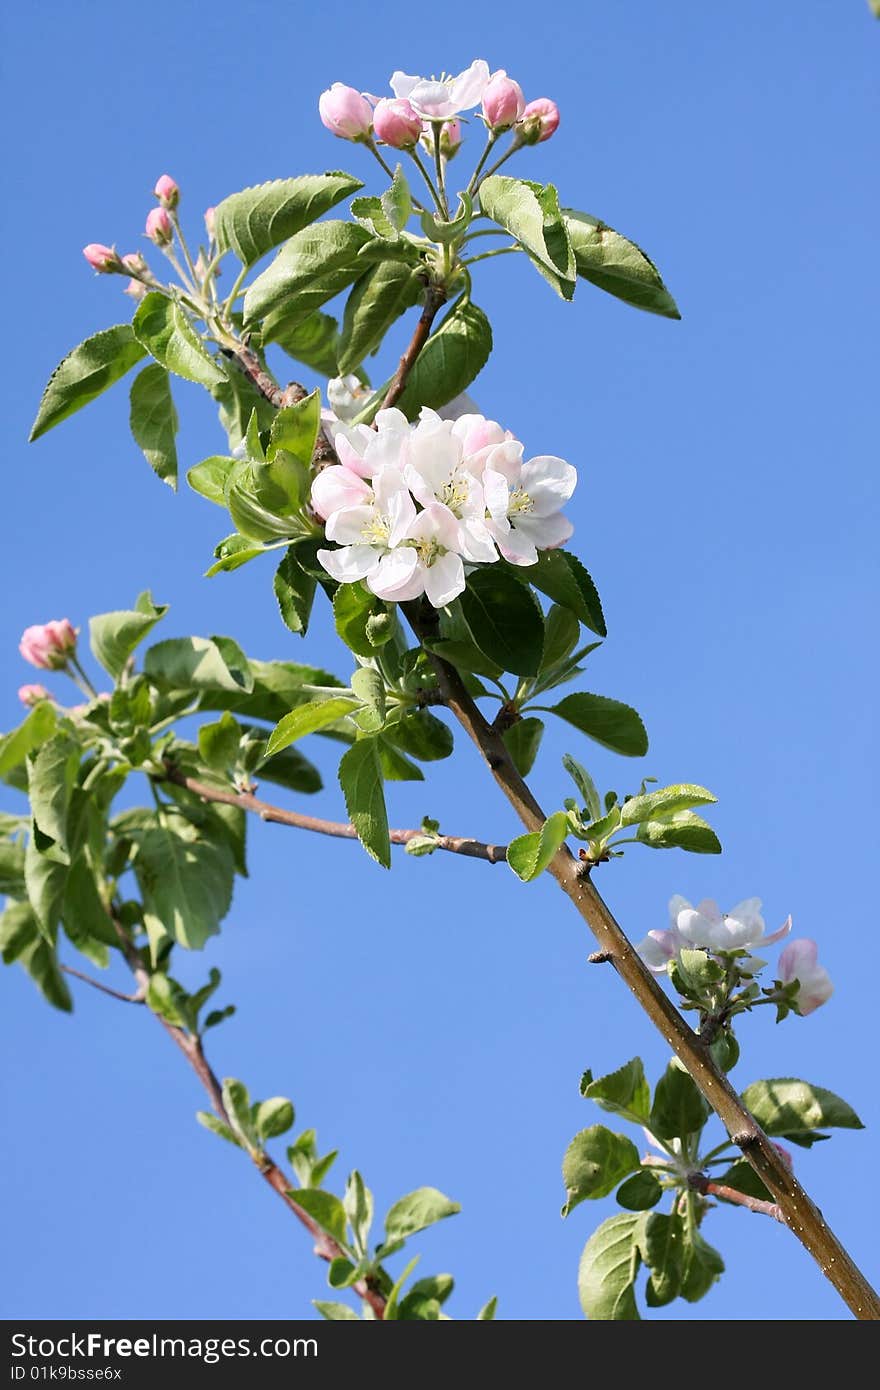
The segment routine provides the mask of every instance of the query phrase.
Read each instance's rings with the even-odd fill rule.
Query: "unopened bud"
[[[24,659],[39,669],[62,669],[76,648],[77,637],[76,631],[68,619],[50,621],[45,624],[31,626],[25,630],[19,644],[19,650]]]
[[[504,70],[498,70],[491,77],[483,93],[482,107],[487,126],[495,133],[500,133],[509,129],[522,117],[527,105],[521,88],[517,82],[510,78]]]
[[[325,127],[338,137],[354,141],[363,141],[369,137],[372,129],[373,113],[370,104],[362,94],[350,86],[337,82],[321,94],[319,101],[319,115]]]
[[[171,176],[163,174],[157,181],[153,192],[164,209],[173,209],[177,207],[180,197],[179,187]]]
[[[99,243],[92,243],[83,248],[83,254],[90,266],[99,273],[111,273],[120,269],[121,264],[120,259],[115,249]]]
[[[400,98],[393,99],[380,99],[373,113],[373,123],[375,134],[384,143],[398,150],[410,150],[415,147],[422,135],[422,119],[408,100]]]
[[[32,708],[40,702],[51,698],[47,689],[42,684],[25,684],[20,687],[18,691],[18,698],[25,707]]]
[[[517,134],[522,144],[532,145],[546,141],[555,133],[560,121],[560,116],[557,104],[548,98],[538,98],[527,104],[517,125]]]
[[[145,229],[147,237],[158,246],[163,247],[171,243],[173,236],[173,230],[171,221],[167,211],[164,207],[152,209],[146,219]]]

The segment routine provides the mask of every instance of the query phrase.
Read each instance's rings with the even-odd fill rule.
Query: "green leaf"
[[[146,1003],[155,1014],[173,1026],[189,1029],[194,1028],[195,1021],[188,1006],[188,996],[179,983],[160,971],[156,971],[150,976],[146,996]]]
[[[282,619],[290,631],[304,635],[307,630],[316,589],[316,579],[299,564],[294,547],[289,547],[282,559],[276,572],[273,585]]]
[[[342,685],[334,675],[318,667],[287,661],[264,662],[253,659],[248,662],[253,683],[249,690],[206,689],[200,697],[199,705],[202,710],[217,710],[230,709],[242,716],[275,722],[309,698],[302,689],[303,683],[334,687]]]
[[[266,753],[273,755],[305,735],[316,732],[338,722],[357,708],[357,701],[348,696],[312,700],[295,708],[278,723],[269,738]]]
[[[536,717],[525,717],[503,732],[503,738],[515,766],[521,777],[526,777],[531,771],[537,756],[544,730],[544,723]]]
[[[175,441],[178,428],[178,418],[171,394],[169,373],[156,362],[142,369],[132,384],[130,395],[130,428],[135,441],[143,451],[147,460],[160,479],[177,489],[178,463]]]
[[[266,554],[279,547],[285,541],[277,541],[270,545],[265,545],[237,533],[234,533],[220,541],[213,552],[217,560],[205,572],[205,577],[210,577],[235,570],[254,559]]]
[[[364,585],[359,583],[339,585],[333,598],[334,621],[337,633],[345,644],[357,655],[366,658],[373,658],[376,648],[368,636],[367,623],[372,615],[385,611],[385,605],[368,591]]]
[[[416,1256],[409,1261],[400,1275],[393,1285],[387,1297],[383,1314],[384,1320],[398,1320],[399,1316],[398,1306],[403,1289],[407,1280],[419,1262],[420,1256]]]
[[[420,761],[433,761],[442,760],[451,755],[454,746],[453,735],[448,726],[427,710],[411,712],[387,728],[386,737],[405,753]]]
[[[588,628],[603,638],[606,634],[605,621],[598,593],[588,572],[576,557],[561,549],[540,551],[537,563],[530,566],[513,566],[501,561],[501,567],[521,583],[530,584],[571,612]]]
[[[467,389],[487,362],[492,349],[492,331],[486,315],[473,303],[460,297],[453,305],[422,350],[409,374],[407,385],[396,404],[410,419],[415,418],[423,406],[438,410]]]
[[[685,1248],[683,1276],[680,1291],[681,1297],[689,1302],[696,1302],[706,1294],[724,1271],[725,1266],[721,1254],[703,1238],[695,1226],[688,1234],[688,1242]]]
[[[577,645],[580,629],[578,617],[570,609],[553,603],[545,619],[545,631],[544,648],[541,666],[542,675],[566,660]],[[550,555],[555,552],[543,552]]]
[[[253,689],[253,677],[246,659],[234,642],[227,638],[212,638],[187,637],[171,639],[154,645],[145,654],[144,673],[161,688],[188,691],[226,691],[236,693],[247,693]]]
[[[295,748],[290,747],[270,756],[261,758],[255,767],[261,781],[267,781],[295,791],[311,794],[321,791],[323,784],[317,768]],[[264,730],[251,730],[257,734],[262,745]]]
[[[375,669],[368,667],[359,667],[352,675],[351,686],[355,694],[362,704],[362,708],[357,713],[357,725],[365,731],[372,733],[381,729],[385,721],[386,710],[385,685],[381,676]]]
[[[663,1190],[656,1176],[648,1168],[641,1168],[624,1182],[616,1193],[616,1200],[621,1207],[631,1211],[640,1211],[647,1210],[655,1206],[662,1196]]]
[[[856,1112],[841,1098],[827,1089],[793,1078],[774,1078],[755,1082],[742,1093],[742,1100],[768,1135],[775,1136],[787,1136],[793,1139],[801,1132],[825,1127],[859,1129],[864,1127]]]
[[[556,191],[552,185],[543,188],[538,184],[503,175],[494,175],[484,179],[480,187],[480,205],[482,212],[512,235],[527,252],[538,268],[550,273],[546,277],[563,298],[570,299],[573,293],[576,274],[575,258],[560,211]]]
[[[229,711],[225,711],[219,721],[203,725],[198,732],[198,743],[200,756],[206,766],[217,772],[223,773],[235,766],[239,755],[242,733],[241,727]]]
[[[565,754],[562,759],[563,767],[572,778],[581,795],[584,807],[591,821],[596,821],[602,819],[602,805],[598,791],[592,778],[585,768],[569,754]]]
[[[406,1195],[393,1204],[385,1218],[385,1235],[386,1243],[401,1241],[441,1220],[461,1212],[460,1204],[450,1199],[433,1187],[422,1187]]]
[[[701,1131],[710,1113],[710,1109],[692,1079],[676,1062],[671,1062],[655,1088],[653,1104],[647,1126],[658,1137],[663,1139],[682,1138]]]
[[[307,175],[265,183],[228,196],[215,208],[214,227],[218,251],[233,250],[245,266],[251,266],[270,250],[318,219],[331,208],[363,186],[361,181],[341,171],[335,171],[319,175]]]
[[[397,232],[401,231],[405,226],[412,212],[412,199],[408,183],[402,169],[402,165],[398,163],[394,173],[391,186],[386,192],[381,195],[381,204],[385,215]]]
[[[293,1201],[310,1215],[324,1232],[325,1232],[342,1247],[346,1247],[346,1216],[342,1202],[336,1195],[315,1187],[308,1187],[290,1191],[289,1195]]]
[[[667,816],[682,810],[686,810],[695,806],[715,803],[718,799],[705,788],[692,784],[675,784],[644,794],[630,798],[624,802],[621,811],[621,825],[626,826]]]
[[[271,543],[308,533],[309,525],[301,515],[308,487],[308,466],[287,452],[282,451],[266,462],[247,459],[239,461],[227,480],[225,500],[232,520],[240,534],[253,541]]]
[[[32,834],[25,850],[25,880],[28,897],[33,909],[42,936],[49,944],[54,944],[61,912],[68,871],[66,864],[56,857],[41,853],[37,847],[36,834]]]
[[[731,1187],[737,1191],[762,1200],[773,1201],[772,1195],[751,1166],[746,1160],[742,1159],[737,1161],[725,1172],[714,1179],[717,1183]]]
[[[641,1058],[635,1057],[610,1074],[594,1079],[588,1070],[582,1078],[580,1088],[582,1097],[593,1101],[605,1111],[621,1115],[637,1124],[645,1124],[650,1112],[650,1092]]]
[[[666,818],[644,821],[639,825],[637,836],[640,842],[657,849],[678,848],[691,852],[716,854],[722,852],[722,847],[715,832],[709,824],[694,812],[684,810],[673,813]]]
[[[24,863],[25,853],[23,844],[3,839],[0,843],[0,894],[9,894],[16,897],[21,897],[24,884]]]
[[[290,1130],[294,1123],[294,1109],[290,1100],[283,1097],[275,1097],[259,1102],[253,1117],[257,1134],[262,1141],[280,1136]]]
[[[212,389],[212,394],[219,407],[220,422],[227,435],[229,451],[237,450],[243,442],[251,415],[256,410],[261,430],[269,430],[276,409],[257,389],[250,379],[233,365],[221,362],[224,372],[224,380]]]
[[[89,628],[91,650],[97,662],[114,678],[118,678],[132,653],[144,638],[168,611],[168,605],[155,605],[150,591],[146,591],[137,598],[134,610],[117,611],[95,616],[90,619]]]
[[[586,1317],[592,1320],[639,1320],[634,1285],[640,1262],[638,1239],[644,1219],[640,1214],[622,1213],[610,1218],[601,1224],[584,1247],[579,1264],[578,1289],[581,1305]]]
[[[467,586],[460,598],[461,610],[476,646],[493,662],[516,675],[534,675],[538,672],[543,651],[544,624],[540,607],[529,589],[518,583],[497,565],[480,567],[469,576]]]
[[[290,454],[310,468],[321,422],[321,394],[317,389],[297,402],[278,411],[273,420],[270,432],[270,440],[266,453],[267,459],[271,461],[280,449]]]
[[[264,319],[264,339],[268,341],[274,326],[283,323],[289,326],[306,318],[317,308],[358,277],[362,270],[362,263],[358,261],[358,252],[370,239],[368,232],[354,223],[331,220],[300,230],[285,244],[274,260],[250,286],[244,299],[244,318],[248,325]],[[301,312],[295,321],[290,312],[291,303],[301,305]]]
[[[349,1306],[339,1302],[319,1300],[312,1300],[313,1305],[325,1320],[360,1320],[358,1314]]]
[[[640,1240],[640,1251],[642,1258],[651,1271],[646,1290],[646,1301],[650,1307],[663,1306],[673,1301],[679,1293],[684,1270],[685,1252],[685,1238],[683,1219],[676,1211],[669,1215],[654,1212],[646,1218],[643,1233]]]
[[[43,836],[55,843],[66,858],[67,850],[67,822],[70,800],[80,764],[81,752],[79,743],[65,734],[58,734],[40,747],[30,760],[28,771],[28,790],[34,822]]]
[[[590,281],[596,286],[635,307],[673,319],[681,317],[674,300],[666,288],[656,267],[638,246],[600,221],[586,214],[565,209],[564,220],[574,252],[578,275]]]
[[[145,350],[137,340],[129,324],[120,324],[98,333],[78,345],[58,365],[47,383],[29,438],[33,441],[96,398],[128,372],[145,355]]]
[[[343,756],[339,765],[339,779],[343,792],[349,817],[364,848],[382,866],[390,869],[390,841],[378,749],[375,737],[366,737],[355,743]]]
[[[210,935],[216,933],[231,904],[234,870],[231,852],[225,844],[188,839],[166,825],[149,829],[139,834],[134,867],[143,896],[145,922],[155,956],[158,944],[169,935],[186,949],[201,949]]]
[[[37,749],[53,735],[57,722],[56,708],[50,701],[44,700],[35,705],[18,727],[0,739],[0,777],[4,777],[25,761],[29,755]]]
[[[490,660],[475,644],[461,638],[435,640],[426,644],[429,650],[435,653],[461,671],[468,672],[496,679],[503,675],[503,668]]]
[[[187,480],[190,486],[195,492],[218,505],[225,506],[225,496],[227,481],[232,470],[236,465],[237,459],[226,456],[210,456],[187,471]]]
[[[210,1112],[199,1111],[195,1113],[197,1121],[204,1127],[218,1136],[240,1147],[240,1141],[231,1128]]]
[[[563,1158],[562,1170],[567,1198],[561,1214],[565,1217],[584,1200],[601,1198],[611,1193],[622,1179],[640,1167],[639,1151],[627,1136],[614,1133],[601,1125],[594,1125],[578,1133],[570,1143]]]
[[[156,360],[161,366],[189,381],[202,385],[211,391],[226,380],[224,373],[210,355],[184,311],[176,302],[157,292],[149,292],[142,300],[135,314],[132,325],[138,341]]]
[[[341,344],[338,355],[338,370],[342,374],[351,372],[380,346],[388,329],[405,312],[417,302],[421,286],[416,272],[405,262],[385,260],[371,267],[356,281],[347,300],[343,317]]]
[[[298,319],[289,326],[283,318],[275,325],[271,340],[275,342],[291,357],[326,377],[335,377],[341,373],[338,360],[339,346],[339,327],[336,318],[316,310],[304,319]]]
[[[364,1182],[360,1173],[356,1170],[349,1175],[343,1203],[356,1247],[362,1255],[366,1252],[368,1236],[372,1224],[374,1209],[373,1195]]]
[[[516,875],[524,882],[530,882],[537,878],[548,866],[563,843],[568,832],[568,821],[565,812],[561,811],[552,814],[545,822],[540,832],[531,832],[515,838],[508,844],[507,863]]]
[[[634,709],[615,700],[585,692],[576,692],[565,697],[552,708],[553,712],[605,747],[625,756],[643,756],[648,750],[647,734],[641,719]]]
[[[487,1302],[478,1312],[476,1320],[494,1320],[496,1315],[498,1301],[497,1296],[492,1296]]]
[[[59,969],[54,948],[41,934],[34,912],[28,903],[13,903],[0,913],[0,954],[5,963],[18,962],[30,976],[48,1002],[62,1011],[70,1012],[74,1006],[65,980]]]
[[[249,1145],[253,1145],[256,1138],[248,1089],[244,1083],[234,1078],[226,1077],[222,1083],[222,1097],[224,1109],[229,1117],[237,1134]]]

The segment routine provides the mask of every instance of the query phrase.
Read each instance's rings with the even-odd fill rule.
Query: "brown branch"
[[[357,840],[357,831],[351,823],[334,822],[302,813],[287,810],[264,801],[250,793],[225,791],[186,776],[167,764],[166,779],[187,789],[205,801],[235,806],[257,815],[266,822],[279,824],[343,839]],[[470,838],[440,835],[435,840],[436,848],[494,864],[506,861],[506,846],[484,843]],[[405,845],[415,838],[425,836],[425,831],[418,829],[390,829],[389,836],[392,844]]]
[[[314,1252],[320,1258],[328,1262],[338,1257],[348,1258],[347,1254],[296,1201],[292,1181],[264,1150],[257,1150],[250,1155],[264,1179],[315,1240]],[[221,1086],[205,1055],[200,1038],[169,1022],[158,1014],[152,1014],[185,1057],[200,1081],[218,1118],[235,1133],[236,1127],[224,1104]],[[120,923],[114,919],[113,923],[125,958],[137,981],[140,993],[145,996],[149,983],[149,975],[137,949]],[[357,1295],[369,1305],[378,1320],[383,1320],[386,1298],[371,1280],[360,1280],[352,1286]]]
[[[127,994],[116,990],[96,979],[66,964],[59,963],[61,971],[86,983],[95,989],[119,1001],[135,1004],[143,1004],[145,1000],[144,993],[139,989],[135,994]]]
[[[782,1218],[820,1266],[858,1320],[880,1320],[880,1300],[851,1257],[826,1224],[821,1213],[734,1090],[726,1076],[715,1065],[704,1042],[694,1033],[648,970],[590,880],[588,871],[564,845],[552,859],[548,870],[596,937],[602,956],[609,960],[680,1060],[737,1145],[779,1205]],[[427,649],[446,703],[476,746],[527,831],[539,831],[547,819],[544,812],[515,767],[503,740],[485,719],[453,667]],[[437,613],[416,601],[401,605],[417,636],[425,645],[436,637]]]
[[[245,344],[233,339],[232,344],[220,347],[223,354],[237,363],[240,368],[264,398],[278,410],[297,403],[308,394],[299,382],[290,382],[286,388],[281,388],[263,367],[257,354]],[[339,461],[331,440],[322,426],[319,430],[312,461],[320,468]]]
[[[437,313],[446,300],[447,294],[444,286],[431,283],[426,288],[424,306],[411,340],[406,350],[400,359],[399,365],[382,402],[381,408],[386,409],[394,405],[403,393],[410,372],[428,338]]]
[[[705,1194],[715,1196],[729,1203],[741,1206],[754,1213],[767,1215],[784,1225],[788,1224],[779,1204],[748,1195],[724,1184],[707,1181],[705,1186],[698,1189]]]

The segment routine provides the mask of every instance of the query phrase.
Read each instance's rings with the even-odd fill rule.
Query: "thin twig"
[[[144,1004],[146,995],[139,989],[135,994],[128,994],[118,991],[81,971],[68,965],[60,963],[60,968],[63,972],[84,982],[93,988],[119,1001],[134,1004]]]
[[[426,289],[425,302],[413,336],[405,352],[401,358],[397,369],[382,403],[381,409],[387,409],[394,405],[403,393],[410,372],[429,336],[436,314],[446,301],[447,295],[445,287],[438,284],[429,284]]]
[[[339,1257],[347,1258],[347,1254],[296,1201],[292,1181],[265,1151],[260,1150],[250,1155],[262,1176],[315,1240],[314,1253],[327,1262]],[[153,1015],[184,1056],[199,1079],[218,1118],[235,1133],[235,1125],[224,1104],[221,1086],[206,1057],[200,1038],[171,1023],[158,1014]],[[122,925],[114,917],[113,925],[119,938],[122,952],[138,984],[139,990],[145,997],[149,982],[149,975],[139,953]],[[360,1280],[352,1286],[357,1295],[368,1303],[377,1319],[383,1320],[386,1298],[371,1280]]]
[[[678,1057],[737,1145],[779,1205],[783,1219],[819,1265],[858,1320],[880,1320],[880,1298],[827,1225],[821,1213],[743,1103],[724,1074],[716,1067],[704,1042],[694,1033],[648,970],[593,885],[583,866],[564,845],[547,867],[597,939],[599,946]],[[436,637],[437,613],[415,601],[401,605],[415,633],[425,645],[447,705],[477,748],[527,831],[540,831],[546,820],[544,812],[515,767],[503,739],[486,721],[465,687],[457,670],[430,651],[429,643]]]
[[[335,822],[278,807],[246,792],[237,793],[213,787],[183,774],[170,765],[166,765],[166,779],[187,789],[205,801],[235,806],[259,816],[262,820],[342,839],[354,840],[358,838],[356,828],[350,823]],[[435,848],[495,864],[506,861],[506,846],[486,843],[465,837],[438,835],[435,839]],[[392,844],[405,845],[415,838],[424,837],[426,832],[421,829],[393,829],[388,832]]]
[[[748,1210],[758,1214],[765,1214],[784,1225],[788,1224],[779,1204],[751,1196],[726,1185],[709,1181],[701,1190],[707,1195],[715,1196],[729,1203],[743,1207]]]
[[[305,398],[308,393],[300,383],[293,381],[283,389],[263,367],[257,354],[245,344],[235,339],[231,339],[220,347],[225,357],[236,362],[242,371],[266,400],[277,409],[288,407]],[[334,446],[325,428],[320,426],[318,433],[313,459],[314,464],[322,466],[339,461]]]

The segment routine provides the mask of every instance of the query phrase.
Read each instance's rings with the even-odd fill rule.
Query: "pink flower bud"
[[[137,301],[141,300],[147,293],[147,286],[143,281],[136,279],[129,279],[128,283],[123,292]]]
[[[827,1001],[833,992],[833,985],[828,973],[818,962],[818,948],[816,942],[810,939],[797,939],[789,943],[780,955],[777,968],[778,978],[785,986],[797,980],[798,986],[794,1001],[798,1013],[803,1016],[810,1014]]]
[[[83,254],[90,266],[99,273],[111,273],[119,269],[120,261],[117,252],[113,248],[97,243],[92,243],[83,248]]]
[[[522,117],[526,107],[525,99],[521,88],[517,82],[507,76],[505,70],[497,70],[491,77],[483,93],[482,104],[483,113],[488,126],[495,134],[509,129]]]
[[[153,192],[164,209],[173,209],[177,207],[180,196],[179,187],[171,176],[164,174],[158,179]]]
[[[447,160],[453,158],[459,151],[462,141],[462,134],[461,123],[458,118],[453,118],[444,122],[440,134],[440,147],[441,153]],[[422,143],[427,152],[433,157],[434,151],[434,131],[433,126],[429,121],[423,124]]]
[[[529,145],[544,142],[554,134],[560,122],[560,115],[557,105],[549,98],[539,98],[527,103],[517,126],[517,132],[521,143]]]
[[[387,145],[400,150],[409,150],[415,147],[422,135],[422,120],[409,101],[405,99],[381,99],[377,104],[373,113],[373,125],[376,136]]]
[[[215,207],[211,206],[205,210],[204,217],[205,226],[208,237],[213,241],[215,234]]]
[[[170,245],[173,235],[172,223],[167,211],[164,207],[152,209],[147,217],[145,228],[147,237],[160,247]]]
[[[324,126],[338,137],[354,141],[363,141],[370,136],[373,118],[372,108],[364,96],[353,88],[337,82],[321,94],[319,101],[319,113]]]
[[[18,698],[24,706],[30,709],[40,702],[51,698],[47,689],[42,684],[25,684],[20,687],[18,691]]]
[[[45,624],[31,626],[25,630],[20,641],[19,650],[24,659],[39,669],[60,669],[66,666],[69,657],[75,651],[77,638],[76,631],[67,619],[51,621]]]

